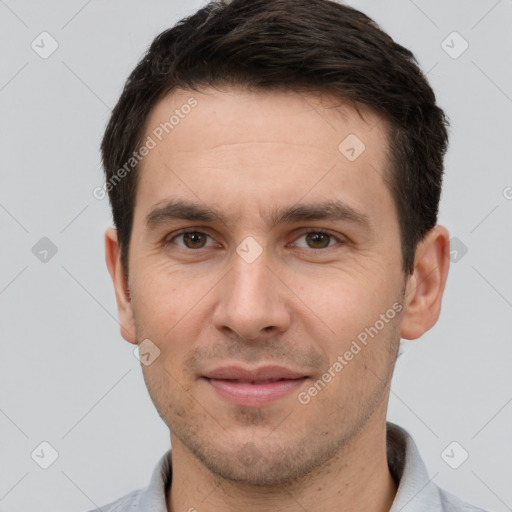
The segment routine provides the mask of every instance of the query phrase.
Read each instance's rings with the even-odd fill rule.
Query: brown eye
[[[330,241],[332,237],[329,234],[320,232],[311,232],[306,234],[306,240],[309,246],[314,249],[320,249],[329,246]]]
[[[195,249],[202,248],[205,246],[207,236],[209,236],[204,233],[198,232],[188,232],[178,235],[182,237],[186,247],[191,249]]]
[[[209,235],[203,232],[190,230],[191,231],[183,231],[178,233],[173,236],[168,236],[164,241],[164,245],[169,248],[172,245],[177,245],[182,248],[187,249],[200,249],[209,247],[213,245],[213,239],[208,245],[208,239],[211,238]]]

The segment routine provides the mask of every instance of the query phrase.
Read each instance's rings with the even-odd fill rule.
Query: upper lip
[[[217,368],[205,374],[204,377],[212,379],[235,380],[256,381],[272,379],[276,380],[283,379],[296,379],[308,376],[294,371],[287,368],[279,366],[265,366],[257,368],[246,368],[239,366],[226,366]]]

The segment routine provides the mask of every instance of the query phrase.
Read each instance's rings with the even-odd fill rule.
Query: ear
[[[415,256],[414,271],[408,279],[404,300],[405,304],[405,309],[402,321],[400,337],[407,339],[416,339],[435,325],[439,317],[442,299],[449,268],[449,233],[445,227],[437,225],[427,233],[425,237],[418,245]]]
[[[109,227],[105,233],[105,257],[107,266],[113,282],[116,297],[118,312],[121,328],[121,334],[125,340],[133,344],[137,344],[136,332],[131,300],[128,285],[128,280],[123,268],[121,261],[121,253],[117,235],[117,230]]]

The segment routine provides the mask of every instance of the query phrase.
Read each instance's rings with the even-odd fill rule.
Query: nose
[[[267,339],[283,333],[289,328],[291,319],[290,306],[290,297],[292,293],[278,276],[278,272],[270,267],[264,251],[259,258],[249,264],[237,254],[234,255],[234,264],[223,280],[218,288],[219,300],[213,315],[213,321],[216,328],[226,334],[250,341]]]

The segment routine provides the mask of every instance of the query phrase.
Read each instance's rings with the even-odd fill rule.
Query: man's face
[[[364,110],[364,120],[351,106],[337,106],[315,95],[290,92],[247,92],[209,89],[201,93],[176,90],[158,104],[148,119],[144,141],[149,134],[157,144],[144,159],[138,185],[129,255],[129,287],[135,328],[125,321],[125,337],[131,341],[149,339],[161,352],[150,365],[143,365],[144,378],[159,414],[170,428],[172,445],[184,447],[220,477],[253,483],[282,483],[305,474],[338,453],[356,433],[384,421],[391,377],[398,347],[405,276],[402,272],[399,227],[393,201],[382,177],[387,164],[385,126],[376,115]],[[278,386],[260,384],[261,397],[230,399],[219,387],[243,394],[245,383],[225,383],[205,378],[212,370],[232,365],[250,369],[273,365],[283,366],[308,378],[286,383],[290,391],[272,398],[265,394]],[[164,206],[178,201],[217,211],[222,219],[175,219]],[[305,212],[330,202],[345,205],[344,215],[306,217]],[[179,109],[180,121],[159,141],[153,131]],[[193,96],[198,106],[181,109]],[[290,208],[296,215],[279,215]],[[194,233],[178,234],[183,228]]]

